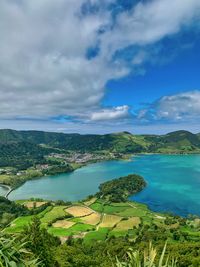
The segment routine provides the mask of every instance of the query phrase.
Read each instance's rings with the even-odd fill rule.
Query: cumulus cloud
[[[138,115],[138,119],[142,120],[151,121],[155,121],[166,120],[171,122],[188,121],[197,121],[199,120],[200,112],[200,91],[196,90],[195,91],[191,91],[178,94],[175,95],[165,96],[161,98],[157,101],[150,105],[147,109],[143,109],[139,111]]]
[[[107,23],[109,18],[107,12],[94,15],[80,16],[81,5],[85,2],[81,0],[73,1],[66,1],[62,0],[56,1],[6,1],[2,0],[0,4],[0,17],[2,21],[0,31],[1,38],[0,47],[0,85],[1,91],[0,102],[1,100],[0,111],[1,117],[28,116],[50,116],[62,114],[74,114],[90,106],[91,107],[98,104],[103,95],[103,88],[107,79],[112,78],[116,78],[124,73],[123,68],[119,70],[109,69],[107,65],[102,61],[98,59],[88,61],[85,55],[87,49],[95,43],[97,39],[97,32],[100,27]]]
[[[99,111],[95,112],[91,114],[90,119],[93,121],[98,121],[115,120],[119,119],[126,118],[129,116],[129,107],[126,105],[122,106],[120,106],[108,109],[103,109]]]
[[[114,0],[105,1],[91,0],[60,0],[56,1],[46,0],[29,0],[13,1],[1,0],[0,6],[0,118],[18,118],[22,117],[37,118],[45,118],[62,115],[81,117],[90,110],[95,110],[89,119],[94,120],[106,120],[126,117],[128,113],[128,106],[113,108],[101,108],[101,101],[105,93],[106,83],[112,79],[118,79],[127,75],[131,71],[132,65],[142,64],[147,57],[146,52],[138,52],[133,60],[131,66],[118,58],[112,59],[118,50],[122,50],[131,45],[136,45],[144,50],[144,46],[158,41],[181,30],[182,27],[187,26],[199,15],[200,0],[175,0],[171,2],[164,0],[145,1],[135,5],[131,10],[118,12],[114,21],[112,11],[107,5],[118,2]],[[83,6],[89,3],[90,8],[93,4],[98,7],[95,12],[83,12]],[[88,49],[98,47],[98,53],[93,57],[87,58]]]
[[[117,18],[115,27],[111,31],[106,33],[103,37],[103,41],[102,45],[103,49],[103,52],[106,56],[111,55],[116,51],[124,48],[130,45],[136,45],[143,46],[154,43],[158,41],[164,37],[172,35],[180,31],[182,27],[186,26],[191,23],[191,20],[195,18],[199,18],[200,10],[200,4],[199,0],[175,0],[170,2],[170,4],[168,0],[156,0],[152,1],[142,2],[135,6],[128,12],[122,12]]]

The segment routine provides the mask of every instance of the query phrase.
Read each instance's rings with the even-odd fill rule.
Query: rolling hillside
[[[102,135],[91,135],[69,134],[48,132],[36,131],[21,131],[9,130],[0,130],[0,162],[1,162],[0,166],[12,166],[23,161],[26,166],[33,163],[41,162],[44,156],[54,151],[64,153],[62,152],[68,150],[82,152],[96,152],[105,151],[120,153],[196,153],[200,152],[200,135],[185,131],[178,131],[166,134],[167,135],[134,135],[126,132]]]
[[[130,133],[126,132],[102,135],[92,135],[90,134],[86,135],[74,134],[56,133],[52,132],[32,131],[21,131],[9,130],[0,130],[0,144],[20,143],[21,142],[30,143],[35,145],[39,145],[43,144],[49,147],[63,149],[68,150],[91,151],[106,150],[110,150],[118,152],[141,152],[156,151],[160,149],[165,149],[169,148],[181,150],[193,150],[200,149],[200,135],[196,134],[186,131],[178,131],[169,133],[165,135],[134,135]]]

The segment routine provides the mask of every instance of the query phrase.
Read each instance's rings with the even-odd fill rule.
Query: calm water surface
[[[146,203],[153,211],[166,211],[181,215],[196,214],[200,215],[200,155],[145,155],[143,156],[134,157],[129,161],[111,161],[92,164],[77,170],[71,173],[45,177],[46,178],[26,182],[25,184],[10,194],[9,198],[13,200],[20,199],[25,199],[33,197],[56,200],[57,199],[69,200],[73,201],[82,199],[90,194],[97,192],[99,184],[105,181],[132,173],[136,173],[142,175],[148,183],[148,187],[140,193],[130,198],[139,202]]]

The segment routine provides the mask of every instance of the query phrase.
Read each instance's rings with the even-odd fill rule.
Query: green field
[[[98,230],[93,232],[89,232],[89,233],[85,235],[84,240],[85,243],[92,243],[94,241],[101,240],[105,240],[109,231],[109,229],[107,228],[99,228]]]
[[[34,216],[22,216],[24,217],[20,217],[16,219],[11,223],[10,227],[8,227],[3,231],[6,233],[17,233],[22,231],[24,227],[28,225],[32,221],[33,217]]]
[[[74,225],[68,229],[61,228],[57,228],[51,227],[48,229],[48,232],[56,236],[61,236],[59,237],[65,236],[63,237],[69,236],[76,235],[87,232],[92,231],[94,229],[93,226],[85,224],[78,223]]]
[[[190,240],[197,240],[200,236],[198,229],[200,223],[197,219],[193,221],[186,220],[184,225],[181,225],[178,220],[171,216],[158,213],[151,212],[145,205],[133,202],[119,203],[106,203],[100,200],[96,200],[90,207],[92,213],[90,216],[91,218],[96,216],[99,219],[96,224],[90,225],[87,219],[84,223],[84,218],[88,218],[88,216],[76,217],[75,215],[70,217],[66,210],[69,206],[56,206],[53,202],[43,211],[36,215],[41,220],[41,226],[47,228],[48,232],[61,238],[66,238],[73,235],[76,238],[83,238],[85,243],[91,243],[98,240],[104,240],[107,238],[125,236],[131,240],[135,239],[139,231],[146,231],[145,229],[156,227],[162,232],[167,232],[168,238],[172,238],[174,229],[181,232],[186,235],[190,236]],[[8,227],[4,229],[4,232],[9,233],[17,233],[23,230],[23,228],[31,222],[34,216],[22,216],[14,219]],[[63,227],[56,227],[54,223],[60,220],[58,219],[73,222],[72,226],[67,228],[63,225]],[[79,206],[75,205],[70,207],[79,208],[77,207],[87,208],[83,201]],[[23,205],[24,201],[17,201],[17,203]],[[167,224],[165,223],[166,215],[168,219]],[[153,234],[154,230],[149,232]]]
[[[55,220],[65,216],[68,214],[63,210],[67,208],[66,206],[55,206],[57,207],[53,207],[49,212],[45,213],[43,217],[42,216],[41,221],[43,224],[47,224],[50,223]]]
[[[92,208],[93,210],[101,213],[103,210],[103,204],[101,202],[97,201],[91,205],[90,206],[91,210]]]
[[[18,219],[13,220],[11,224],[6,228],[5,227],[4,232],[8,233],[12,233],[21,232],[25,226],[27,226],[32,220],[34,216],[32,215],[30,216],[23,216],[16,218]],[[43,211],[36,215],[38,218],[42,220],[46,214],[47,214],[51,213],[52,207],[50,206]]]

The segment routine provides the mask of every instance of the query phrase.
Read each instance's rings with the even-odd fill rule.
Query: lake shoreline
[[[81,200],[89,195],[93,195],[97,192],[99,184],[120,177],[125,176],[132,173],[140,175],[144,178],[147,183],[145,189],[141,192],[135,195],[133,201],[147,205],[152,211],[161,212],[169,212],[186,218],[188,214],[197,214],[199,217],[200,204],[199,189],[196,183],[196,168],[199,168],[199,161],[196,155],[192,156],[183,155],[179,156],[163,155],[144,155],[133,155],[132,160],[122,160],[106,161],[95,164],[94,163],[79,169],[75,173],[64,174],[57,176],[46,177],[47,180],[43,179],[33,182],[29,181],[24,187],[14,192],[9,197],[10,200],[37,198],[41,198],[51,200],[56,200],[61,199],[72,202]]]
[[[38,180],[39,180],[45,177],[55,175],[70,173],[72,173],[77,170],[90,165],[91,164],[93,164],[103,162],[108,162],[114,160],[118,161],[122,160],[123,161],[130,160],[134,155],[130,154],[132,155],[125,154],[124,157],[119,158],[107,159],[95,160],[87,162],[75,167],[74,169],[68,172],[66,172],[60,173],[62,172],[55,173],[51,175],[44,174],[44,175],[36,177],[33,177],[29,179],[23,181],[15,186],[12,187],[11,185],[0,183],[0,187],[3,187],[8,189],[8,191],[5,196],[7,199],[9,195],[12,191],[13,191],[19,188],[24,185],[27,181]]]
[[[9,195],[14,189],[8,185],[7,185],[0,183],[0,187],[2,188],[6,188],[7,190],[6,194],[3,196],[6,198],[8,198]]]
[[[132,157],[138,157],[147,155],[170,155],[179,156],[196,155],[200,155],[200,153],[198,152],[194,152],[188,153],[190,152],[184,153],[156,153],[144,152],[142,153],[137,153],[131,154],[133,153],[128,154],[124,154],[123,157],[116,158],[110,159],[105,159],[90,161],[74,168],[73,170],[69,171],[69,173],[72,173],[78,169],[88,166],[91,164],[93,164],[103,162],[108,162],[113,160],[120,161],[130,161]],[[24,185],[27,181],[43,179],[42,178],[49,176],[49,175],[44,174],[44,175],[36,177],[31,177],[33,178],[29,179],[23,181],[19,184],[15,186],[12,187],[11,185],[7,184],[0,183],[0,187],[2,186],[9,188],[9,192],[6,195],[6,197],[13,191]],[[68,173],[68,172],[59,173],[59,172],[52,175],[56,175]]]

